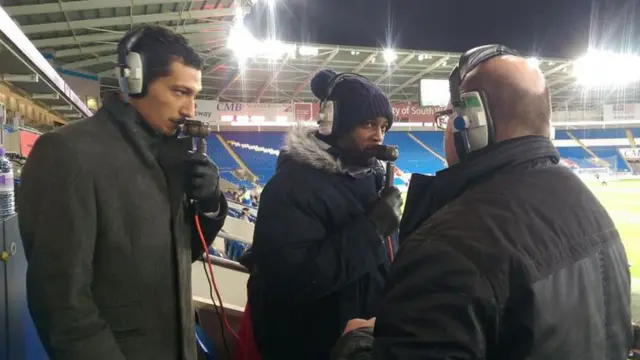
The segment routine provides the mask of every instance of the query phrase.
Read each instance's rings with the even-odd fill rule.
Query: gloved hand
[[[390,187],[383,190],[379,199],[373,203],[368,212],[367,216],[375,225],[381,235],[385,237],[390,235],[399,228],[401,216],[401,207],[403,203],[400,191],[395,187]]]
[[[187,170],[186,193],[189,198],[197,201],[202,212],[214,212],[218,210],[221,196],[220,185],[219,169],[207,155],[199,153],[189,153],[185,161],[187,166]]]

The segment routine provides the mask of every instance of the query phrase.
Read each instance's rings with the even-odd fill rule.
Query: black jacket
[[[18,199],[20,228],[29,264],[27,276],[28,304],[40,337],[51,360],[196,360],[191,288],[191,262],[204,252],[194,227],[194,213],[185,198],[183,156],[191,145],[190,140],[173,138],[163,142],[157,160],[136,134],[136,112],[114,96],[91,118],[78,121],[41,136],[36,143],[23,170],[20,195]],[[223,224],[227,203],[223,200],[218,219],[199,217],[208,241],[212,241]]]
[[[294,129],[287,135],[285,148],[281,154],[277,171],[261,193],[261,204],[257,218],[252,249],[253,264],[248,289],[256,343],[265,360],[298,359],[326,359],[348,320],[352,318],[373,316],[389,263],[386,249],[372,222],[365,217],[366,208],[378,197],[378,192],[383,183],[384,172],[370,167],[349,171],[328,150],[329,146],[315,137],[308,129]]]
[[[579,360],[625,360],[631,344],[630,279],[625,251],[615,226],[605,210],[587,187],[569,169],[558,165],[559,156],[551,141],[541,137],[525,137],[501,143],[472,155],[468,161],[440,172],[433,178],[415,175],[411,182],[401,230],[401,244],[387,281],[373,336],[365,330],[356,331],[341,338],[334,351],[332,359],[408,360],[412,359]]]

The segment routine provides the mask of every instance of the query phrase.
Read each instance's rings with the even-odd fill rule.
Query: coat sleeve
[[[92,180],[79,162],[76,153],[61,134],[53,132],[45,134],[38,139],[23,170],[18,200],[20,229],[28,261],[27,282],[28,306],[42,342],[51,360],[80,360],[93,359],[126,360],[107,324],[101,317],[92,297],[92,265],[96,240],[97,222],[96,199]]]
[[[385,255],[382,240],[373,223],[362,214],[355,215],[343,223],[329,225],[327,212],[332,210],[320,205],[323,194],[291,194],[288,189],[276,190],[267,186],[263,192],[255,229],[253,246],[256,264],[268,290],[268,294],[276,299],[285,299],[289,301],[312,301],[343,287],[347,284],[378,267],[382,262]]]
[[[198,229],[197,224],[193,216],[195,213],[193,207],[189,207],[188,213],[190,218],[189,220],[191,225],[191,238],[192,262],[198,260],[205,251],[203,248],[200,234],[200,230],[202,230],[202,235],[204,236],[207,247],[211,246],[217,235],[223,226],[228,212],[228,204],[223,194],[221,194],[220,207],[216,217],[209,217],[202,214],[198,214],[200,229]]]
[[[497,308],[491,287],[479,274],[474,265],[444,242],[414,241],[403,245],[390,272],[376,322],[372,346],[361,339],[360,345],[354,344],[357,339],[342,339],[336,346],[332,360],[393,360],[400,359],[443,360],[447,359],[474,360],[487,359],[486,346],[493,340],[497,325]]]

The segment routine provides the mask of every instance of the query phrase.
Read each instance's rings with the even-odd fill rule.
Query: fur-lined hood
[[[288,160],[293,160],[327,172],[333,174],[348,174],[356,177],[363,173],[369,173],[370,171],[384,177],[384,167],[381,161],[377,161],[369,166],[349,166],[343,163],[340,158],[329,152],[331,146],[317,137],[317,130],[312,128],[307,128],[299,126],[295,126],[286,135],[283,148],[278,159],[278,167]]]
[[[330,173],[342,173],[344,170],[341,161],[327,151],[331,146],[316,137],[317,129],[298,126],[294,126],[285,137],[284,145],[282,155],[287,156],[296,161],[307,164],[315,168],[326,171]]]

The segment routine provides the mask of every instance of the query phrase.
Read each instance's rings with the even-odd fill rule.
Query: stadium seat
[[[215,354],[213,342],[211,340],[200,326],[199,324],[195,324],[195,333],[197,345],[200,352],[204,354],[206,360],[216,360],[216,356]]]
[[[207,138],[207,155],[215,162],[219,169],[221,177],[231,183],[239,186],[239,180],[233,176],[232,172],[240,167],[240,166],[220,142],[218,138],[214,135],[212,135]]]
[[[591,153],[610,164],[615,172],[626,172],[630,170],[628,164],[621,156],[618,149],[624,147],[628,147],[626,129],[620,128],[611,129],[556,129],[555,139],[565,143],[558,145],[560,155],[578,168],[596,170],[604,166],[596,161]],[[422,144],[426,146],[441,157],[444,157],[443,135],[442,131],[390,131],[385,138],[385,144],[398,146],[400,151],[400,157],[395,164],[402,173],[407,174],[416,173],[433,174],[446,166],[442,160],[431,152],[425,149]],[[254,132],[237,131],[221,133],[242,160],[259,179],[258,183],[264,185],[275,173],[278,153],[284,141],[285,132]],[[230,173],[225,175],[226,170],[240,167],[224,148],[217,138],[212,137],[209,143],[208,151],[220,167],[222,177],[234,183],[239,183]],[[588,146],[588,151],[574,143],[572,135],[581,140],[615,140],[623,145]],[[632,132],[636,137],[640,137],[640,128],[631,128]],[[401,179],[396,179],[396,185],[404,184]]]

